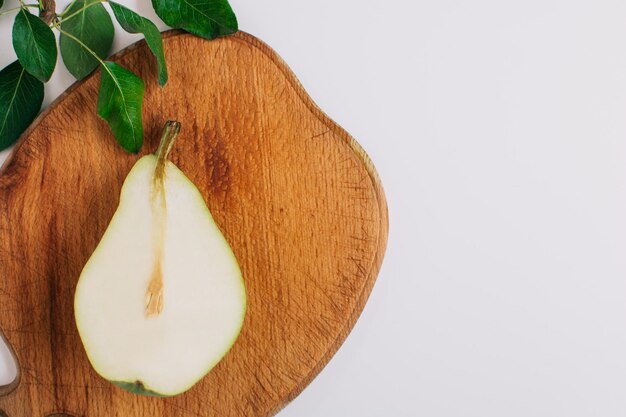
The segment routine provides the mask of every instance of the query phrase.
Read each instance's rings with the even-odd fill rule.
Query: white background
[[[390,210],[390,239],[384,266],[369,302],[350,337],[324,371],[280,416],[285,417],[480,417],[585,416],[624,417],[626,411],[626,4],[623,0],[471,0],[320,0],[312,2],[231,0],[243,29],[268,42],[289,64],[322,109],[355,136],[372,157],[384,182]],[[0,66],[12,61],[9,37],[12,18],[0,18]],[[61,63],[47,91],[46,103],[69,86],[71,80]],[[121,1],[154,18],[147,0]],[[118,33],[116,51],[138,38]]]

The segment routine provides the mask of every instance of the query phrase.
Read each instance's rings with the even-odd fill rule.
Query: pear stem
[[[152,199],[153,239],[155,258],[152,274],[146,292],[145,311],[147,317],[159,316],[163,308],[163,290],[164,290],[162,265],[165,227],[166,211],[165,178],[166,174],[167,158],[180,131],[181,126],[179,122],[175,121],[168,121],[165,125],[157,152],[156,151],[157,159],[153,176]]]
[[[169,155],[181,128],[180,122],[176,121],[167,121],[164,127],[160,142],[156,153],[157,157],[157,161],[154,174],[154,181],[162,183],[164,179],[165,169]]]

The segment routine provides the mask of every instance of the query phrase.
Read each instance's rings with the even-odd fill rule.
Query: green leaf
[[[64,13],[67,17],[62,21],[61,29],[77,38],[102,59],[107,57],[111,48],[114,36],[114,29],[111,17],[99,0],[78,0],[68,7]],[[63,60],[70,73],[77,79],[82,79],[91,72],[99,65],[99,61],[88,51],[83,48],[80,44],[70,37],[61,32],[60,41],[60,49]]]
[[[156,58],[158,66],[158,75],[159,83],[162,87],[166,84],[168,77],[162,41],[160,32],[153,22],[148,19],[143,17],[131,10],[113,1],[109,1],[110,5],[115,17],[124,30],[130,33],[142,33],[150,49]]]
[[[101,85],[98,100],[98,115],[107,121],[115,137],[122,147],[128,152],[137,153],[141,148],[143,141],[142,110],[144,91],[144,82],[132,72],[113,62],[105,61],[102,66]]]
[[[44,23],[41,19],[33,15],[23,7],[18,13],[14,22],[12,35],[13,41],[13,46],[21,65],[31,74],[43,82],[47,82],[50,78],[56,65],[57,57],[56,39],[50,27]]]
[[[0,71],[0,150],[4,150],[13,144],[36,117],[42,105],[44,94],[44,87],[42,82],[28,73],[21,65],[19,61],[15,61]]]
[[[238,30],[237,18],[227,0],[152,0],[153,6],[158,16],[169,26],[182,29],[193,34],[209,39],[234,33]]]
[[[0,0],[0,8],[3,6],[4,0]]]

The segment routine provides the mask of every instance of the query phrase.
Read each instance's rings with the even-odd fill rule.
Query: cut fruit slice
[[[75,313],[77,326],[91,364],[101,376],[125,389],[140,394],[166,396],[176,395],[189,389],[213,368],[232,346],[241,329],[246,309],[246,294],[239,266],[231,249],[213,219],[198,188],[166,157],[181,126],[175,122],[168,122],[157,155],[145,156],[138,161],[128,175],[122,189],[119,206],[100,243],[84,268],[77,285],[75,297]]]

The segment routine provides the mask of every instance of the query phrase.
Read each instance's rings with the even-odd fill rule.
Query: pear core
[[[76,323],[89,360],[96,372],[106,379],[129,391],[146,395],[171,396],[188,390],[213,368],[230,349],[241,330],[246,310],[246,295],[240,268],[231,249],[212,217],[201,194],[195,186],[167,157],[180,126],[175,122],[168,122],[158,154],[142,157],[130,171],[122,188],[119,205],[101,241],[83,269],[77,285],[74,302]]]

